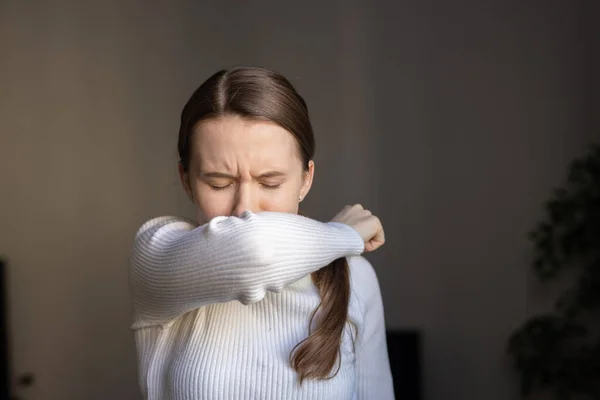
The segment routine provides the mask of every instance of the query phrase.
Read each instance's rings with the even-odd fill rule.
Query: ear
[[[304,177],[302,186],[300,192],[300,201],[304,200],[304,199],[308,194],[311,188],[313,182],[314,176],[315,165],[313,160],[310,160],[308,164],[308,170],[304,172]]]
[[[194,198],[189,181],[189,173],[184,170],[183,166],[180,161],[178,164],[178,170],[181,182],[188,197],[192,202],[194,202]]]

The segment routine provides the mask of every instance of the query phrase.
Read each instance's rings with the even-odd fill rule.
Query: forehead
[[[191,153],[192,159],[200,163],[201,168],[219,168],[229,170],[240,168],[272,168],[285,169],[300,162],[298,146],[292,134],[277,124],[267,121],[249,119],[236,116],[227,116],[216,119],[212,119],[200,122],[195,128],[192,143]]]

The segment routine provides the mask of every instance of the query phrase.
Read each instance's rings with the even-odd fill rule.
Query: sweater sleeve
[[[377,276],[369,261],[362,257],[353,257],[350,264],[351,270],[352,284],[362,306],[363,320],[358,334],[356,350],[357,392],[356,400],[368,400],[372,399],[385,400],[394,400],[394,391],[387,347],[383,303]]]
[[[362,254],[365,245],[356,231],[347,225],[332,222],[324,223],[293,214],[266,212],[256,214],[246,211],[239,217],[217,217],[201,227],[195,227],[185,220],[174,217],[161,217],[148,221],[137,232],[131,257],[129,277],[134,309],[134,329],[148,326],[165,324],[186,312],[206,305],[237,300],[245,304],[256,302],[262,299],[267,291],[278,291],[287,285],[323,267],[339,257]]]

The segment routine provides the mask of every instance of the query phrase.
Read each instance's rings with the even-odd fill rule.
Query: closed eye
[[[212,187],[210,188],[216,191],[225,190],[231,186],[233,185],[230,182],[229,184],[222,186],[213,185],[211,184],[208,186]]]
[[[281,184],[270,185],[262,183],[261,182],[261,186],[266,189],[271,190],[279,189],[281,186]]]

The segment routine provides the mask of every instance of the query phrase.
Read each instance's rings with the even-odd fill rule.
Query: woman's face
[[[314,163],[310,161],[308,171],[304,169],[299,154],[298,145],[293,135],[278,125],[271,122],[246,119],[236,116],[228,116],[220,118],[203,121],[196,126],[190,145],[190,164],[186,174],[180,165],[180,176],[186,192],[197,208],[198,223],[203,224],[218,216],[238,216],[244,211],[248,210],[254,212],[269,211],[297,213],[299,203],[307,194],[311,187],[314,171]]]

